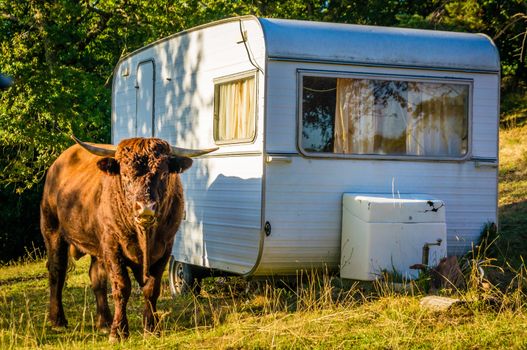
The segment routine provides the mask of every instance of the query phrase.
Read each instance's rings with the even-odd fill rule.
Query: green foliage
[[[16,84],[0,95],[0,149],[2,153],[1,165],[4,170],[0,175],[0,184],[13,186],[20,192],[40,182],[48,166],[69,143],[67,136],[73,132],[82,137],[99,140],[107,140],[109,135],[110,94],[104,83],[111,68],[100,69],[111,62],[101,62],[102,52],[107,52],[109,48],[103,47],[96,51],[90,50],[91,41],[87,40],[89,17],[82,18],[81,8],[71,6],[69,2],[44,3],[38,2],[9,2],[1,1],[0,13],[10,15],[2,21],[0,33],[1,44],[0,49],[0,69],[15,79]],[[70,25],[76,18],[78,26]]]
[[[446,1],[431,0],[420,3],[417,7],[400,11],[395,15],[400,25],[407,26],[403,18],[414,19],[420,18],[422,21],[416,21],[414,25],[408,25],[411,27],[415,27],[420,24],[425,24],[427,27],[432,26],[437,29],[478,32],[476,31],[488,32],[494,30],[498,27],[502,26],[514,13],[512,8],[505,10],[506,16],[499,21],[495,21],[491,23],[487,20],[486,16],[497,11],[494,7],[497,3],[493,0],[488,1],[474,0],[459,1],[455,0]]]
[[[124,2],[111,0],[77,2],[65,1],[15,1],[0,0],[0,71],[15,77],[16,86],[0,95],[0,151],[2,155],[1,165],[4,170],[0,175],[0,185],[13,185],[20,192],[40,182],[48,166],[70,142],[67,135],[74,133],[84,139],[109,142],[111,104],[110,95],[113,68],[121,56],[159,38],[198,25],[227,17],[250,14],[262,16],[352,23],[468,31],[480,31],[497,38],[503,64],[503,73],[517,78],[508,80],[511,90],[517,91],[527,73],[524,60],[523,37],[526,21],[520,14],[527,12],[527,5],[521,1],[502,2],[497,0],[444,1],[436,0],[413,2],[370,0],[327,1],[271,0],[258,1],[204,0],[155,1],[133,0]],[[520,110],[515,107],[505,112]]]
[[[422,11],[411,13],[400,13],[396,15],[398,21],[400,26],[416,28],[439,29],[457,31],[470,31],[474,32],[483,31],[487,28],[481,17],[482,13],[482,8],[477,0],[470,0],[466,1],[450,1],[441,3],[435,2],[437,7],[431,12],[422,13]]]
[[[4,203],[0,208],[0,264],[15,260],[21,256],[31,254],[36,249],[43,249],[43,240],[40,232],[39,221],[39,207],[42,190],[42,186],[38,185],[17,195],[12,186],[3,191],[0,191],[0,203]]]
[[[462,1],[433,1],[424,1],[430,7],[408,11],[400,11],[395,16],[399,26],[406,27],[475,32],[480,32],[486,34],[493,39],[499,51],[502,70],[502,96],[501,121],[503,126],[522,125],[527,118],[527,65],[525,60],[527,51],[527,2],[523,1],[476,0]]]
[[[398,26],[461,31],[482,32],[494,38],[501,55],[503,83],[502,93],[504,126],[522,123],[527,119],[527,67],[525,61],[526,50],[527,4],[524,0],[505,1],[497,0],[433,0],[417,1],[381,0],[265,0],[258,1],[232,0],[129,0],[45,1],[29,0],[0,0],[0,71],[14,78],[16,85],[0,93],[0,189],[10,201],[16,201],[13,192],[36,191],[52,161],[72,143],[68,136],[72,133],[83,139],[100,142],[110,142],[111,88],[113,70],[120,57],[162,37],[202,24],[228,17],[252,14],[257,16],[391,26]],[[9,209],[0,209],[0,216]]]

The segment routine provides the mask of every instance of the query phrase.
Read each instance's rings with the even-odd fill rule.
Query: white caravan
[[[430,198],[443,203],[446,245],[449,255],[463,254],[477,241],[485,223],[497,222],[497,182],[500,63],[497,49],[487,35],[259,18],[248,16],[219,21],[176,34],[148,45],[122,58],[115,69],[112,98],[112,143],[135,136],[158,137],[180,147],[197,148],[219,147],[218,151],[196,159],[191,169],[182,175],[186,199],[186,217],[176,237],[170,278],[177,283],[198,267],[248,276],[291,275],[301,269],[322,268],[337,271],[340,265],[344,194],[349,193],[398,198]]]

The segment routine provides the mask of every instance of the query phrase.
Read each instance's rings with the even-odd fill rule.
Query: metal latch
[[[288,156],[283,156],[267,155],[266,158],[266,163],[276,162],[285,163],[290,163],[292,162],[292,158]]]
[[[495,158],[474,157],[471,158],[472,162],[473,161],[476,168],[488,167],[489,168],[498,168],[498,160]]]

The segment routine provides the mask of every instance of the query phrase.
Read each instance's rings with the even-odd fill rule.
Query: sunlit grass
[[[527,258],[527,124],[522,127],[515,128],[500,131],[500,158],[499,181],[499,207],[500,239],[497,243],[497,247],[499,248],[502,260],[508,259],[511,264],[517,267],[522,264],[523,259]]]
[[[527,124],[523,127],[500,131],[500,163],[499,176],[500,174],[499,189],[500,193],[499,198],[499,205],[502,207],[527,200]]]

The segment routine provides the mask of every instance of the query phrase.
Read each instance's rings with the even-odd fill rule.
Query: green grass
[[[506,281],[498,288],[482,282],[477,268],[471,271],[468,290],[454,294],[465,303],[442,313],[419,307],[419,301],[424,294],[421,282],[410,285],[404,292],[396,292],[390,283],[380,283],[373,286],[356,285],[339,288],[336,280],[326,276],[318,279],[310,275],[304,276],[304,283],[297,286],[274,287],[263,284],[248,286],[245,281],[210,280],[200,295],[172,299],[165,281],[159,303],[161,337],[144,336],[141,327],[142,297],[139,287],[135,283],[128,307],[131,335],[129,339],[118,344],[109,344],[107,336],[94,329],[95,305],[87,273],[89,261],[86,257],[76,262],[69,273],[64,294],[65,311],[70,325],[67,329],[52,329],[47,321],[48,290],[45,260],[38,257],[0,267],[0,349],[38,348],[49,349],[125,349],[129,348],[172,349],[218,349],[273,348],[286,349],[305,348],[328,349],[343,348],[438,349],[527,348],[527,271],[522,259],[527,249],[527,126],[501,132],[500,161],[500,231],[496,244],[501,255],[500,267],[508,270],[504,275],[499,268],[487,269],[487,278]],[[482,266],[499,262],[480,255],[476,261]]]

